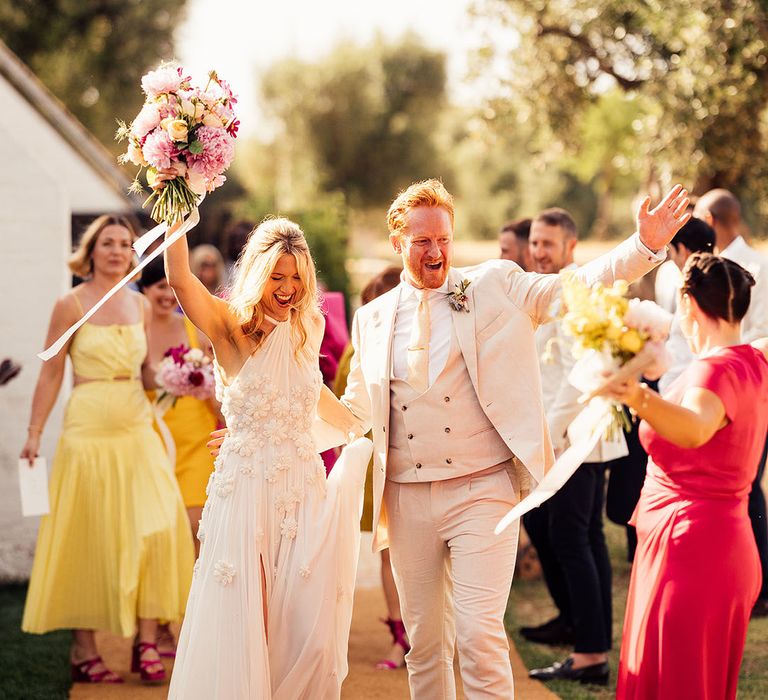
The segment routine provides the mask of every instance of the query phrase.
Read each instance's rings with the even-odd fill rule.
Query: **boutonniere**
[[[469,280],[464,279],[459,283],[454,285],[455,289],[447,295],[451,308],[456,311],[462,311],[469,312],[468,299],[466,292],[467,289],[471,283]]]

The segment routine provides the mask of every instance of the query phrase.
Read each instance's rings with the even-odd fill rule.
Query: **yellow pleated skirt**
[[[22,624],[24,632],[43,633],[57,629],[96,629],[127,636],[135,633],[137,618],[179,620],[183,616],[194,564],[194,551],[187,514],[160,439],[153,429],[150,406],[138,381],[96,381],[75,387],[66,409],[64,425],[52,467],[50,486],[50,514],[42,518]]]

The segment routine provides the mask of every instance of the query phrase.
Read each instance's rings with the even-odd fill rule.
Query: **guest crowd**
[[[696,200],[692,217],[670,242],[667,262],[655,272],[655,299],[673,314],[665,372],[658,377],[613,383],[605,392],[625,406],[633,429],[618,440],[603,440],[560,491],[524,518],[524,527],[535,551],[557,616],[519,632],[531,642],[574,649],[568,656],[529,673],[541,681],[560,679],[605,685],[616,672],[618,698],[734,698],[749,619],[768,615],[768,528],[762,483],[768,446],[768,261],[745,240],[739,202],[730,192],[715,189]],[[29,633],[72,629],[71,666],[74,681],[120,683],[124,680],[105,665],[96,646],[96,630],[134,637],[132,669],[150,684],[166,680],[162,657],[174,656],[175,642],[169,624],[182,619],[198,546],[197,535],[213,461],[205,442],[224,423],[216,398],[179,397],[165,413],[159,412],[155,370],[169,349],[183,345],[214,358],[210,343],[181,312],[160,260],[144,268],[134,286],[116,293],[72,338],[63,352],[42,366],[32,404],[28,436],[20,455],[33,461],[70,360],[74,381],[50,477],[51,513],[42,520],[22,626]],[[47,340],[52,342],[136,265],[131,247],[138,233],[131,218],[108,215],[97,218],[82,235],[68,266],[81,283],[56,303]],[[573,218],[565,209],[552,208],[503,226],[499,234],[500,257],[536,274],[572,270],[580,236]],[[581,410],[578,391],[567,382],[574,360],[559,320],[537,328],[544,410],[556,457],[569,448],[568,427]],[[343,395],[352,353],[342,297],[329,291],[325,297],[326,329],[320,357],[323,380],[339,396]],[[621,640],[613,639],[611,564],[603,528],[603,513],[626,530],[627,558],[634,562]],[[381,578],[391,645],[376,667],[385,672],[404,667],[410,647],[387,549],[381,552]],[[209,292],[226,298],[231,265],[215,247],[204,245],[190,251],[190,267]],[[364,305],[401,283],[401,268],[389,266],[363,286],[359,301]],[[372,529],[370,465],[361,527]],[[252,226],[241,223],[232,232],[234,260]],[[621,645],[619,669],[611,669],[607,656],[615,641]],[[174,442],[172,465],[161,435],[164,426]],[[322,456],[329,472],[337,455],[330,451]]]

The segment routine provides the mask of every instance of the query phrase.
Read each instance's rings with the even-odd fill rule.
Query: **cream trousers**
[[[449,480],[420,483],[386,483],[384,496],[389,517],[390,554],[404,622],[412,648],[406,658],[412,700],[455,700],[456,692],[453,671],[454,647],[458,646],[461,679],[467,700],[510,700],[514,694],[508,642],[503,622],[515,564],[519,527],[516,523],[498,537],[493,531],[499,520],[518,500],[511,464],[507,463],[489,470]]]

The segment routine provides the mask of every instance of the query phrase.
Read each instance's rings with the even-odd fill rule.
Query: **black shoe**
[[[575,669],[573,667],[574,659],[570,657],[562,662],[555,662],[549,667],[534,669],[529,672],[530,677],[539,681],[562,680],[578,681],[583,684],[591,684],[603,686],[607,686],[609,679],[609,664],[605,662]]]
[[[574,632],[572,627],[564,621],[563,617],[557,617],[537,627],[524,627],[520,628],[520,634],[528,641],[556,646],[568,646],[573,644],[574,640]]]

